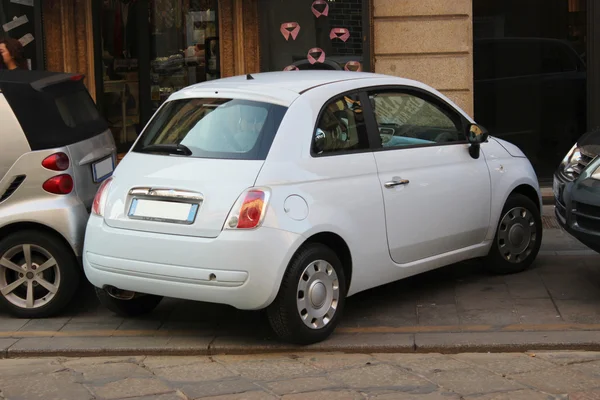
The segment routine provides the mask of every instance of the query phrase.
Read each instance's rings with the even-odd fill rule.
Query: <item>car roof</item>
[[[268,99],[287,106],[300,95],[313,88],[338,82],[388,78],[391,83],[399,85],[415,85],[415,81],[386,75],[364,72],[321,70],[302,70],[297,71],[266,72],[230,77],[204,82],[187,87],[173,94],[170,99],[186,98],[204,96],[209,92],[225,94],[245,94],[248,98],[261,99]]]

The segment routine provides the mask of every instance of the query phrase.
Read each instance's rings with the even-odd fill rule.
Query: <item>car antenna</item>
[[[256,79],[250,74],[247,74],[246,78],[248,79],[246,80],[252,80]]]

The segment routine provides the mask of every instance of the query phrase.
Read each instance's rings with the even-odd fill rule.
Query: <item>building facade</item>
[[[600,125],[600,0],[178,0],[0,0],[3,27],[26,14],[28,22],[4,31],[5,36],[21,38],[35,31],[35,40],[27,42],[25,50],[33,68],[84,73],[89,90],[109,122],[121,151],[126,151],[157,108],[174,91],[191,84],[221,77],[264,71],[304,69],[341,69],[371,71],[415,79],[431,85],[452,99],[492,133],[520,146],[532,161],[541,180],[547,179],[579,135]]]

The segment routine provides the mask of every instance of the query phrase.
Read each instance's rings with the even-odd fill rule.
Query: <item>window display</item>
[[[14,1],[16,0],[0,0],[0,24],[2,28],[0,31],[0,40],[12,38],[18,40],[23,47],[22,53],[27,69],[34,70],[44,68],[43,49],[41,30],[41,5],[38,1],[30,0]]]
[[[277,0],[259,0],[261,47],[261,71],[292,71],[306,69],[326,69],[356,71],[365,70],[363,23],[363,0],[338,0],[334,1],[318,0],[300,0],[292,2]]]

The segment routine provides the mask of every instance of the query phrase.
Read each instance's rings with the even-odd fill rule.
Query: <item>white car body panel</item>
[[[314,235],[326,232],[338,235],[349,246],[352,262],[352,276],[348,295],[446,265],[488,254],[506,197],[519,185],[529,185],[537,191],[541,203],[537,179],[528,159],[514,157],[493,138],[483,144],[480,159],[472,159],[465,144],[315,157],[310,152],[313,131],[322,105],[340,93],[364,87],[387,86],[407,86],[427,91],[448,103],[469,122],[474,121],[445,96],[420,82],[374,74],[332,71],[310,71],[310,73],[295,72],[269,73],[267,83],[261,73],[254,76],[257,80],[235,77],[192,86],[172,95],[170,99],[231,96],[289,106],[265,161],[214,160],[168,157],[155,164],[152,155],[129,153],[116,170],[107,205],[107,218],[119,217],[109,225],[100,217],[92,216],[89,221],[84,253],[85,274],[96,287],[109,285],[150,294],[228,304],[241,309],[259,309],[268,306],[277,294],[284,273],[297,248]],[[125,215],[127,191],[133,187],[151,184],[203,191],[208,186],[221,203],[218,213],[211,213],[210,238],[184,231],[179,227],[154,229],[148,224],[142,233]],[[225,222],[223,210],[231,207],[244,188],[254,186],[271,188],[271,196],[262,226],[252,231],[215,230],[218,221]],[[410,185],[390,190],[383,187],[384,180],[396,175],[409,179]],[[196,175],[181,168],[202,165],[202,170],[219,171],[213,177]],[[386,202],[393,208],[411,210],[390,215]],[[217,276],[217,280],[206,279],[211,272]],[[219,195],[219,182],[225,186]]]

